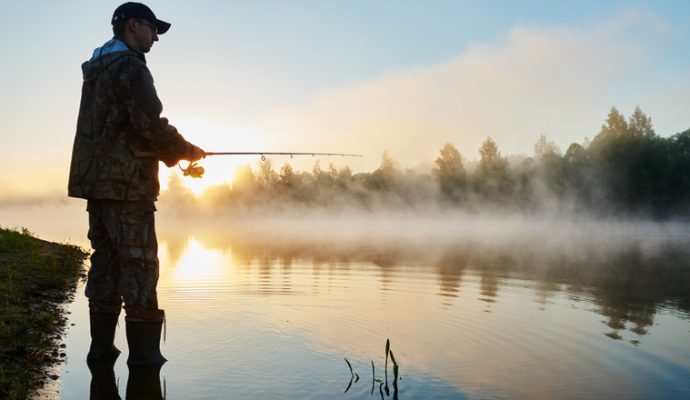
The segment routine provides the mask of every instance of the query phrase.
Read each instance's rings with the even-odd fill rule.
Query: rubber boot
[[[132,367],[151,366],[162,366],[167,360],[162,355],[160,351],[160,342],[162,327],[165,319],[163,311],[160,309],[160,318],[151,320],[137,319],[126,316],[126,333],[129,350],[129,356],[127,362],[128,366]]]
[[[114,361],[120,355],[120,350],[114,346],[114,340],[119,314],[94,313],[90,313],[90,325],[91,343],[89,352],[87,356],[87,365],[97,364],[97,363]]]

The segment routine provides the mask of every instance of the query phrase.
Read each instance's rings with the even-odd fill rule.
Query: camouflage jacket
[[[96,50],[92,59],[82,64],[83,78],[82,94],[69,174],[68,193],[71,197],[133,201],[156,201],[159,192],[158,167],[159,159],[135,157],[135,151],[156,151],[166,154],[165,164],[172,165],[180,159],[192,153],[193,148],[165,118],[161,118],[162,105],[156,93],[152,78],[143,55],[128,48],[123,41],[115,38]]]

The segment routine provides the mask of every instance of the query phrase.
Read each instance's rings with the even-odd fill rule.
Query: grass
[[[0,228],[0,399],[27,399],[48,380],[47,367],[59,362],[64,355],[60,348],[60,340],[66,321],[63,305],[73,294],[79,279],[84,273],[83,262],[87,254],[76,246],[48,242],[37,238],[25,228],[20,230]]]

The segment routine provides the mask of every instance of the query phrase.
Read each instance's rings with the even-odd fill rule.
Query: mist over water
[[[429,265],[454,264],[456,268],[493,266],[509,275],[522,274],[534,279],[549,276],[553,279],[578,271],[585,284],[598,285],[597,280],[611,277],[625,281],[649,279],[648,285],[657,284],[671,296],[684,296],[687,302],[690,289],[682,289],[685,282],[690,288],[690,224],[676,221],[659,222],[647,220],[606,220],[578,217],[528,217],[517,215],[487,215],[448,211],[422,215],[407,211],[354,212],[331,214],[324,210],[310,212],[302,210],[298,213],[283,212],[271,215],[255,213],[209,218],[177,216],[159,220],[160,231],[168,238],[191,235],[206,244],[219,247],[252,243],[277,258],[320,259],[354,262],[371,262],[392,265]]]
[[[684,264],[684,257],[690,250],[690,223],[683,219],[658,221],[647,218],[606,218],[570,213],[526,215],[514,212],[493,210],[470,212],[437,206],[413,209],[382,208],[365,210],[339,207],[331,209],[321,207],[309,208],[302,205],[284,205],[276,209],[213,210],[200,213],[194,209],[187,209],[164,198],[157,206],[157,228],[163,237],[193,236],[212,242],[254,242],[271,247],[304,248],[332,253],[360,251],[363,255],[375,252],[392,252],[414,260],[434,263],[446,254],[464,252],[489,255],[509,254],[517,260],[538,259],[544,261],[568,260],[574,262],[590,263],[594,260],[611,260],[623,254],[635,254],[640,263],[666,256],[678,256],[677,263]],[[87,248],[88,217],[84,201],[74,199],[66,200],[43,199],[29,204],[17,202],[0,205],[0,225],[7,227],[26,227],[44,239],[75,243]]]
[[[271,210],[218,211],[206,214],[186,213],[169,204],[161,203],[159,207],[159,225],[164,229],[184,228],[194,230],[197,225],[218,235],[236,235],[261,241],[285,243],[327,243],[335,249],[367,246],[405,251],[431,257],[442,250],[459,246],[471,246],[497,251],[513,251],[525,254],[552,253],[575,257],[582,253],[613,254],[625,250],[637,249],[644,256],[653,256],[672,247],[682,247],[690,242],[690,224],[683,220],[656,221],[651,219],[611,218],[571,214],[526,215],[504,211],[470,212],[454,209],[429,208],[423,209],[380,209],[376,210],[336,209],[296,207]]]

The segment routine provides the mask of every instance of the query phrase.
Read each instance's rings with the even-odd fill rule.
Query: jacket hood
[[[100,47],[94,49],[91,59],[82,64],[83,80],[88,80],[94,78],[113,62],[121,57],[134,54],[143,59],[143,55],[133,51],[126,43],[119,38],[115,37]]]

